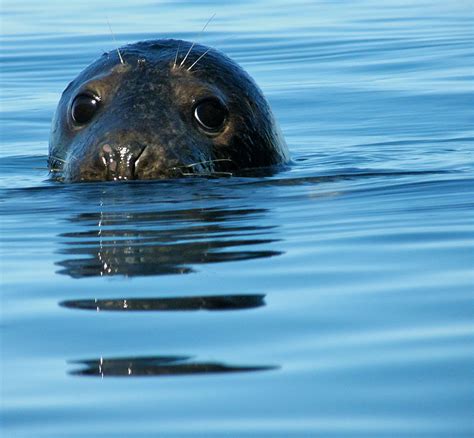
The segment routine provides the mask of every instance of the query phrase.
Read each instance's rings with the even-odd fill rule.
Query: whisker
[[[173,68],[176,68],[177,64],[177,62],[179,51],[181,45],[181,41],[178,45],[175,57]]]
[[[208,175],[211,176],[223,176],[232,177],[233,175],[233,173],[231,172],[225,172],[221,171],[223,172],[213,172]]]
[[[232,162],[232,160],[228,158],[225,158],[221,159],[208,160],[181,166],[179,167],[192,167],[200,164],[204,164],[218,162],[225,161]]]
[[[212,49],[210,48],[208,49],[187,69],[189,72],[198,62],[200,60]]]
[[[192,50],[196,43],[194,42],[193,42],[182,62],[180,63],[179,67],[181,68],[185,62],[187,58]],[[204,32],[208,25],[215,16],[216,14],[215,12],[208,20],[201,31],[199,35],[200,35]]]
[[[111,33],[114,41],[117,47],[117,51],[121,64],[123,64],[125,63],[118,47],[118,43],[115,37],[115,35],[110,24],[109,19],[110,18],[106,17],[107,18],[107,22]]]
[[[50,156],[48,159],[48,165],[49,171],[51,174],[55,174],[64,172],[64,165],[67,164],[67,161],[61,158],[54,156]],[[70,154],[69,157],[69,162],[77,161],[79,159],[74,154]]]
[[[223,176],[232,177],[234,173],[230,172],[206,172],[190,173],[182,172],[183,177],[184,176],[203,177],[216,177]]]
[[[60,162],[66,163],[66,160],[60,158],[55,156],[51,156],[49,157]]]

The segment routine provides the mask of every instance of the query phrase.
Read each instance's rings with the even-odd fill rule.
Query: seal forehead
[[[166,93],[177,104],[181,102],[193,102],[200,97],[211,95],[215,96],[226,102],[231,96],[236,94],[236,88],[239,81],[231,80],[228,75],[233,74],[232,70],[226,72],[224,68],[220,67],[208,52],[209,59],[202,59],[203,67],[191,71],[187,65],[180,65],[187,52],[183,49],[180,57],[175,55],[177,48],[161,44],[145,44],[145,47],[126,47],[121,50],[124,64],[116,63],[116,58],[111,55],[107,61],[106,70],[87,79],[82,85],[82,89],[95,89],[99,95],[107,94],[109,99],[115,92],[120,95],[132,97],[136,100],[148,100],[151,106],[157,99],[161,101]],[[191,61],[205,51],[200,47],[194,48],[198,53],[191,53],[188,57]]]
[[[116,50],[107,53],[82,72],[73,84],[75,89],[88,84],[92,87],[111,89],[113,83],[121,82],[121,88],[125,86],[140,88],[140,82],[152,88],[158,84],[168,82],[174,86],[181,86],[186,93],[193,86],[200,88],[214,88],[215,92],[227,90],[227,94],[247,92],[255,86],[251,78],[232,61],[220,52],[200,45],[182,41],[172,40],[160,40],[140,42],[120,48],[121,57],[125,63],[121,63]],[[123,79],[118,77],[123,74]]]

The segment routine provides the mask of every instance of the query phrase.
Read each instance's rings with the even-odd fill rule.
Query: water
[[[474,15],[472,1],[280,1],[258,0],[251,2],[121,1],[2,1],[1,76],[1,211],[2,215],[1,362],[2,436],[9,437],[431,437],[474,437],[473,154],[474,147],[473,28]],[[80,70],[114,44],[107,25],[107,15],[120,44],[159,37],[195,39],[219,48],[242,64],[263,88],[280,122],[294,159],[291,168],[271,177],[64,185],[49,180],[45,169],[50,120],[61,91]],[[198,32],[215,11],[216,19],[203,35]]]

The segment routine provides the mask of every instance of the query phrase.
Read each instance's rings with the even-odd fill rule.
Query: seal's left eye
[[[195,107],[194,112],[194,116],[202,129],[207,132],[213,134],[217,133],[223,126],[226,120],[228,111],[226,107],[216,98],[208,98],[198,103]]]
[[[100,101],[97,97],[87,94],[80,94],[76,96],[72,104],[71,111],[71,115],[74,121],[79,124],[84,124],[90,121],[96,112],[99,106]]]

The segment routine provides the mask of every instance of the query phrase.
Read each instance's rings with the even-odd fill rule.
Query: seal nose
[[[138,159],[146,147],[140,144],[132,144],[114,147],[107,143],[101,147],[100,158],[106,169],[107,173],[107,180],[126,180],[135,179],[135,164]]]

